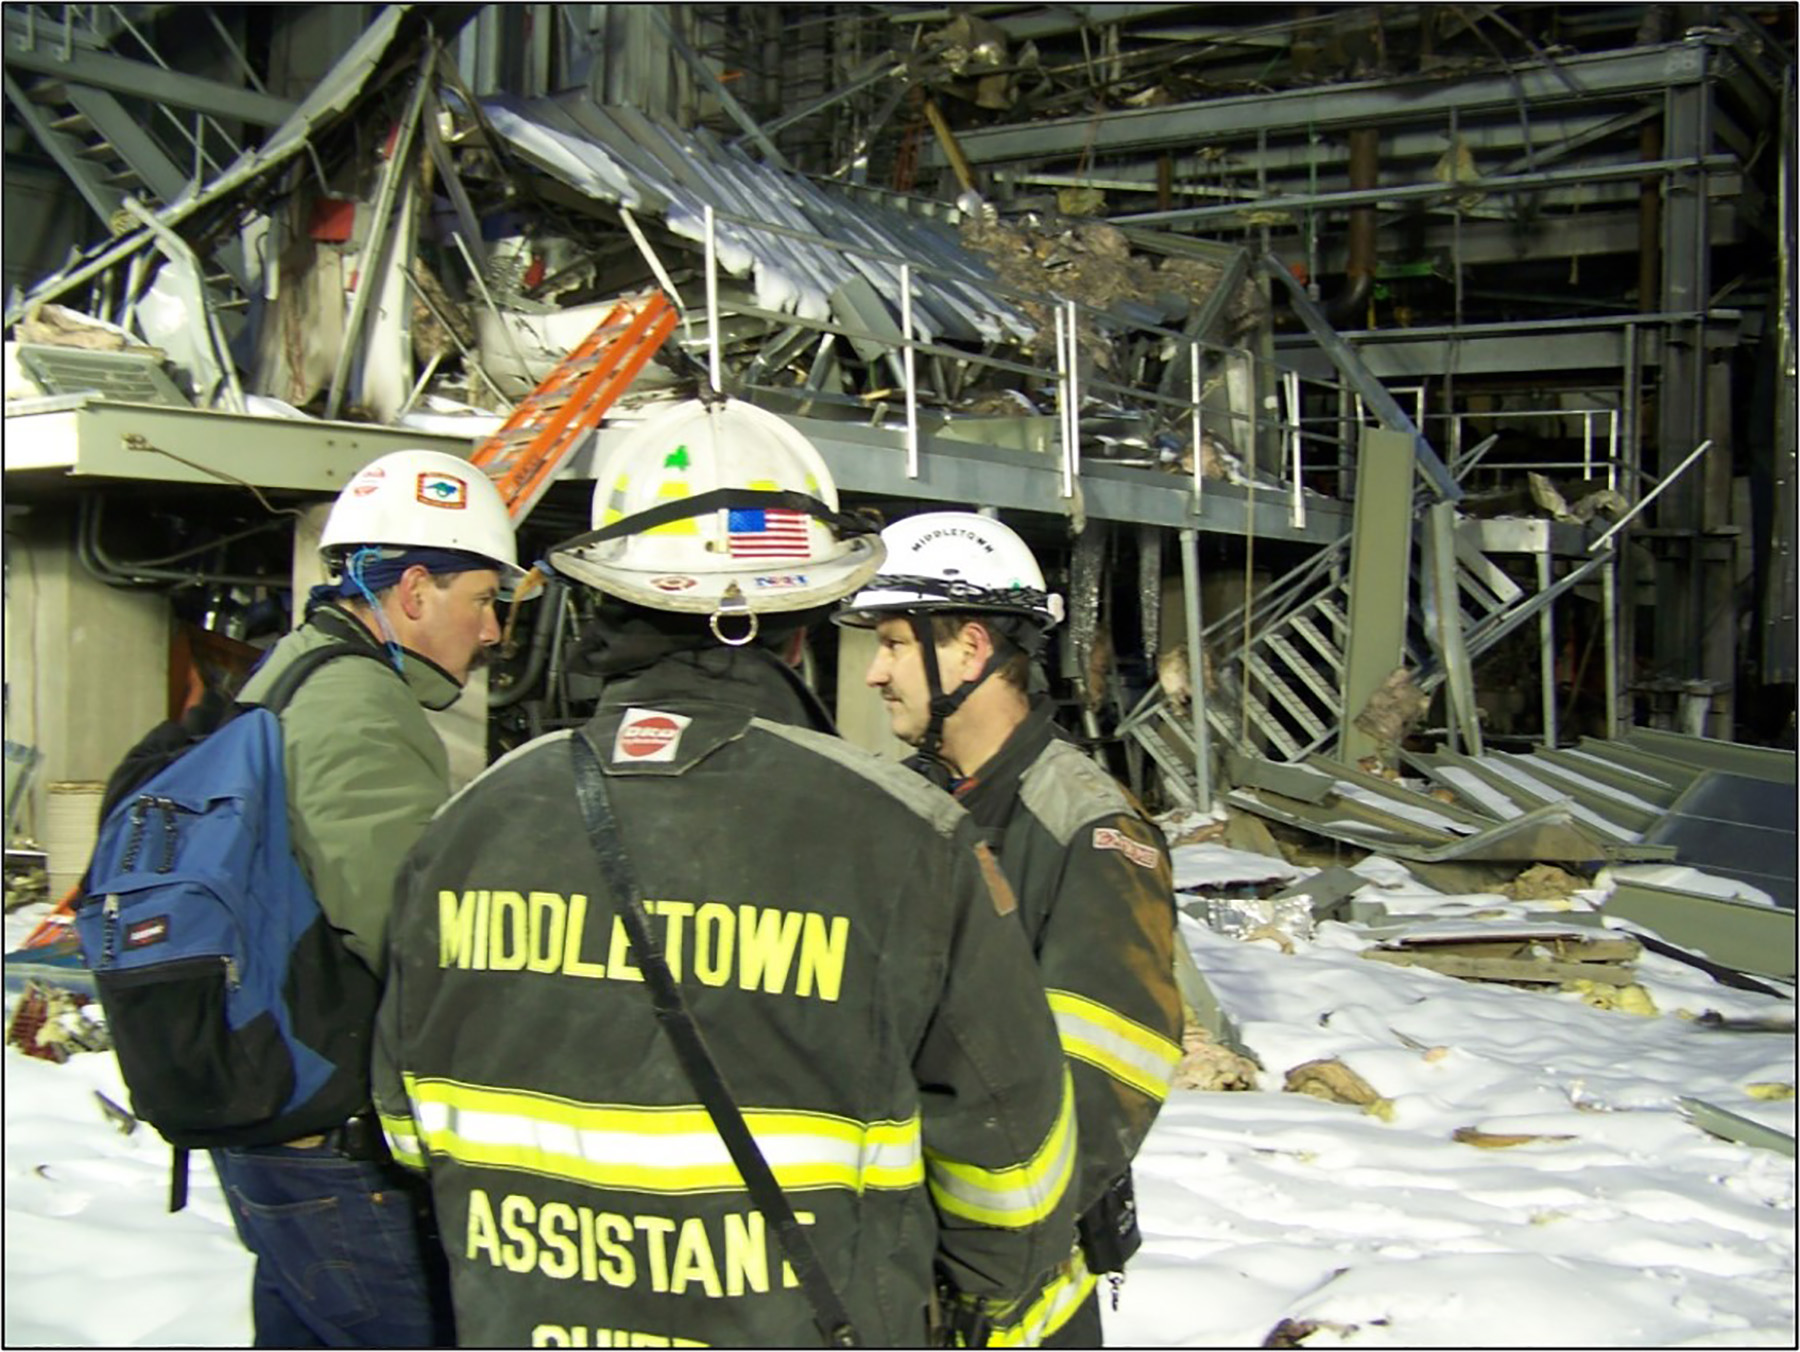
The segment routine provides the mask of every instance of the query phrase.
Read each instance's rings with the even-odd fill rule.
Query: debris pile
[[[7,1026],[6,1042],[29,1056],[61,1064],[78,1051],[106,1051],[112,1044],[97,1002],[80,993],[28,979]]]

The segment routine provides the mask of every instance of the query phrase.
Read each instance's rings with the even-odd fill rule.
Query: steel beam
[[[74,85],[86,85],[143,98],[173,108],[202,112],[263,127],[277,127],[296,111],[295,103],[200,77],[190,76],[106,53],[77,48],[64,59],[42,47],[26,48],[21,35],[10,31],[5,35],[4,64],[8,68],[49,76]]]
[[[1463,492],[1433,448],[1385,388],[1370,373],[1358,355],[1328,323],[1320,310],[1281,260],[1270,254],[1263,261],[1264,271],[1287,287],[1290,303],[1320,347],[1324,349],[1346,382],[1353,386],[1368,407],[1388,428],[1408,434],[1418,466],[1442,499],[1453,502],[1460,499]]]
[[[1510,193],[1609,182],[1635,181],[1648,176],[1695,170],[1695,157],[1599,165],[1589,164],[1561,170],[1488,177],[1449,184],[1438,181],[1362,189],[1255,197],[1207,206],[1110,216],[1112,224],[1144,226],[1221,220],[1247,213],[1323,211],[1361,206],[1440,199],[1447,204],[1471,193]],[[1701,157],[1699,169],[1727,171],[1738,163],[1728,155]]]
[[[1454,110],[1462,121],[1491,110],[1511,117],[1521,102],[1535,108],[1574,100],[1566,76],[1578,82],[1583,100],[1651,91],[1699,82],[1706,74],[1704,52],[1695,44],[1681,43],[1570,59],[1499,74],[1444,81],[1376,81],[1077,116],[1031,124],[960,130],[958,139],[971,163],[986,164],[1087,153],[1104,156],[1118,150],[1213,143],[1233,137],[1399,121],[1442,121]],[[935,167],[945,167],[941,153],[928,148],[921,157]]]
[[[424,434],[414,429],[326,421],[282,419],[76,398],[74,405],[40,412],[9,411],[5,418],[6,472],[8,494],[31,482],[31,472],[43,472],[45,483],[71,477],[218,485],[252,484],[262,487],[336,494],[360,467],[388,451],[422,447],[466,456],[473,450],[473,439]]]

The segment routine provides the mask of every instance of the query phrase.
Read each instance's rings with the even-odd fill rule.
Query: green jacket
[[[342,933],[348,948],[379,977],[384,970],[387,923],[399,864],[449,793],[448,754],[424,710],[447,709],[461,693],[458,683],[429,659],[409,651],[404,654],[404,678],[393,669],[384,650],[353,615],[328,604],[314,610],[300,627],[283,638],[239,694],[246,701],[259,698],[288,664],[309,649],[346,641],[364,648],[377,659],[346,658],[330,662],[309,675],[281,714],[290,825],[294,851],[330,923]]]
[[[402,872],[374,1061],[374,1096],[396,1158],[427,1170],[451,1271],[459,1337],[473,1346],[818,1346],[811,1315],[659,1022],[576,801],[569,737],[584,734],[598,751],[626,847],[674,973],[735,1098],[866,1344],[918,1346],[926,1340],[935,1268],[969,1296],[1010,1303],[1067,1254],[1076,1141],[1069,1074],[1009,895],[961,809],[907,772],[818,732],[767,654],[713,648],[608,683],[598,714],[579,734],[557,732],[511,752],[449,803],[422,837]]]

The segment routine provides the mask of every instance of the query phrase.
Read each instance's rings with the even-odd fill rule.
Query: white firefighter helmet
[[[758,613],[798,611],[828,604],[855,590],[878,570],[883,552],[874,525],[839,512],[838,493],[823,459],[811,442],[780,417],[740,401],[694,401],[680,403],[650,417],[616,444],[597,474],[591,518],[594,529],[549,551],[549,561],[559,572],[627,601],[652,609],[712,615],[716,632],[721,614],[753,617]]]
[[[881,532],[887,555],[883,569],[833,617],[838,624],[869,628],[892,614],[934,611],[1020,616],[1046,631],[1064,618],[1063,597],[1047,592],[1043,574],[1031,550],[1015,532],[996,519],[969,512],[931,512],[904,518]]]
[[[347,552],[359,546],[457,551],[485,558],[501,573],[502,589],[511,590],[525,575],[517,564],[514,531],[505,503],[492,481],[481,469],[450,453],[412,448],[383,455],[359,470],[341,491],[323,527],[319,547],[328,567],[338,566]]]

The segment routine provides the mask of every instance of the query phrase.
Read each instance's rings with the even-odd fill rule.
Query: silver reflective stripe
[[[470,1165],[514,1168],[602,1187],[675,1193],[742,1189],[742,1180],[708,1114],[701,1107],[647,1108],[580,1104],[539,1095],[437,1081],[414,1084],[415,1119],[428,1149]],[[784,1188],[917,1188],[924,1177],[918,1121],[865,1123],[811,1112],[751,1109],[743,1115],[761,1151]]]
[[[1072,1083],[1065,1070],[1061,1111],[1038,1154],[1025,1164],[993,1171],[928,1153],[926,1163],[930,1189],[941,1210],[953,1216],[998,1228],[1022,1228],[1039,1222],[1053,1212],[1073,1177],[1076,1148]]]
[[[1123,1083],[1160,1101],[1165,1098],[1183,1051],[1179,1045],[1099,1003],[1067,992],[1054,990],[1047,995],[1066,1054],[1093,1065]]]

